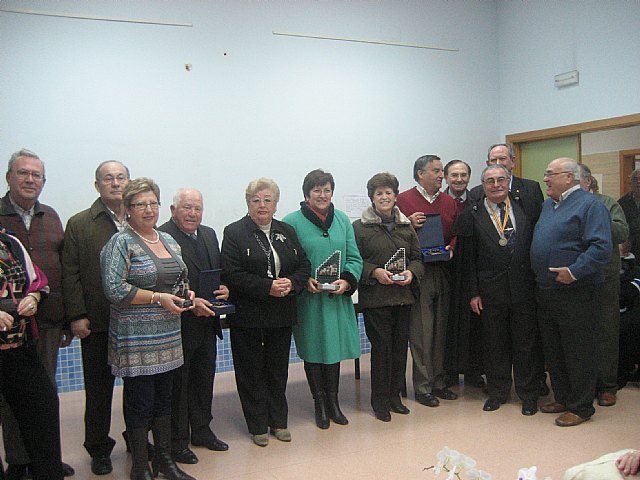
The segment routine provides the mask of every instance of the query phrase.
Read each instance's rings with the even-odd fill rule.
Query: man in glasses
[[[91,457],[91,470],[96,475],[106,475],[112,471],[110,455],[116,441],[109,436],[114,379],[107,361],[110,305],[103,292],[100,263],[100,251],[112,235],[126,227],[125,211],[122,201],[122,193],[130,178],[129,171],[121,162],[110,160],[100,164],[95,171],[95,187],[99,196],[89,208],[73,216],[68,221],[64,237],[63,266],[63,290],[65,307],[73,335],[81,339],[83,369],[86,399],[85,416],[85,437],[84,446]]]
[[[629,227],[629,244],[627,248],[633,254],[638,262],[640,258],[640,169],[635,169],[630,176],[631,191],[620,198],[618,202],[622,208]]]
[[[49,297],[42,304],[35,316],[39,332],[36,348],[38,357],[44,366],[52,383],[56,386],[55,377],[59,347],[68,346],[72,338],[69,332],[63,328],[65,314],[62,300],[61,273],[61,257],[63,241],[63,230],[60,218],[54,209],[38,201],[46,181],[44,164],[37,154],[25,149],[14,152],[9,161],[5,179],[10,190],[0,201],[0,224],[19,239],[28,250],[35,264],[41,268],[47,276],[51,291]],[[28,474],[29,459],[24,448],[17,425],[9,409],[3,409],[2,414],[3,434],[8,465],[8,474],[20,478]],[[63,464],[64,476],[74,475],[74,470],[69,465]]]
[[[600,305],[599,297],[605,277],[604,267],[610,260],[613,251],[610,214],[603,202],[580,188],[580,169],[573,159],[562,157],[550,162],[544,175],[548,195],[535,228],[531,248],[531,263],[536,279],[536,294],[539,322],[547,365],[554,391],[555,401],[541,406],[543,413],[561,413],[554,422],[559,426],[575,426],[587,421],[595,412],[593,405],[597,378],[597,339]]]
[[[198,296],[194,301],[194,309],[182,313],[181,329],[184,358],[184,365],[177,370],[174,379],[172,406],[172,454],[175,461],[180,463],[193,464],[198,463],[198,458],[189,447],[189,441],[195,446],[202,446],[214,451],[228,451],[228,444],[217,438],[210,428],[217,349],[217,337],[222,338],[222,331],[219,319],[211,308],[211,302]],[[171,207],[171,219],[159,227],[159,230],[169,233],[181,247],[183,259],[187,266],[190,288],[198,294],[199,290],[200,271],[220,268],[220,253],[217,236],[212,228],[202,225],[203,209],[203,200],[201,192],[195,189],[183,188],[175,193]],[[220,300],[227,300],[229,293],[228,287],[220,285],[218,290],[210,293]]]

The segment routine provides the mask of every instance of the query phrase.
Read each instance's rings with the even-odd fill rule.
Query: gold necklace
[[[157,244],[159,241],[159,234],[157,230],[153,229],[156,235],[156,239],[154,240],[150,240],[146,238],[129,225],[129,228],[144,241],[150,244]]]

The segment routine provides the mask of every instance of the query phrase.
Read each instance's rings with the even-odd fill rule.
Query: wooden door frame
[[[620,195],[622,196],[628,191],[627,186],[627,181],[630,175],[634,169],[626,169],[625,157],[636,156],[640,155],[640,149],[633,149],[631,150],[625,150],[619,151],[619,158],[620,180]]]
[[[535,141],[552,139],[578,135],[578,142],[579,158],[581,155],[580,134],[587,132],[621,128],[640,125],[640,113],[592,121],[569,125],[545,129],[506,135],[506,142],[513,145],[516,161],[515,172],[516,176],[521,174],[521,148],[522,144]],[[581,158],[575,159],[580,162]]]

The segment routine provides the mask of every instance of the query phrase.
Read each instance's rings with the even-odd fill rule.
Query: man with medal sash
[[[512,383],[512,365],[516,393],[522,402],[522,414],[529,416],[537,412],[538,385],[534,365],[534,345],[537,327],[535,314],[534,279],[529,260],[529,252],[532,236],[533,225],[520,206],[510,198],[509,191],[511,173],[504,165],[494,164],[486,167],[482,173],[481,178],[484,194],[478,201],[464,211],[459,221],[459,242],[470,245],[466,276],[469,280],[471,293],[470,308],[481,318],[484,359],[489,397],[483,407],[483,411],[494,411],[507,402]]]

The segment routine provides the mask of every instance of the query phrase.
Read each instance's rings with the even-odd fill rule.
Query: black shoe
[[[67,464],[63,462],[62,461],[62,466],[63,476],[66,477],[74,476],[75,472],[74,468]]]
[[[415,396],[415,400],[419,403],[426,406],[431,407],[435,407],[439,406],[440,402],[439,401],[435,396],[430,393],[426,393],[428,394],[420,394]]]
[[[496,399],[490,398],[485,401],[483,408],[483,411],[494,411],[500,408],[500,406],[501,402]]]
[[[445,387],[446,388],[439,389],[433,388],[432,390],[432,394],[442,399],[449,400],[456,400],[459,396],[447,388]]]
[[[215,434],[208,429],[204,435],[191,435],[191,441],[192,445],[197,446],[203,446],[213,451],[227,451],[229,448],[228,444],[217,438]]]
[[[377,419],[384,422],[390,422],[391,420],[391,416],[389,412],[390,411],[374,411],[375,415],[376,419]]]
[[[522,415],[529,416],[531,416],[537,413],[538,411],[537,401],[533,400],[525,400],[522,404]]]
[[[172,456],[175,462],[185,464],[197,464],[199,460],[193,451],[187,447],[181,450],[176,452],[172,452]]]
[[[93,474],[98,475],[105,475],[111,473],[113,469],[111,460],[109,455],[97,455],[92,457],[91,464],[91,470]]]
[[[410,410],[403,404],[402,403],[400,399],[393,399],[395,400],[391,401],[391,406],[390,410],[395,413],[405,415],[410,413]]]
[[[28,475],[28,464],[8,464],[5,474],[5,478],[9,480],[21,480]]]

